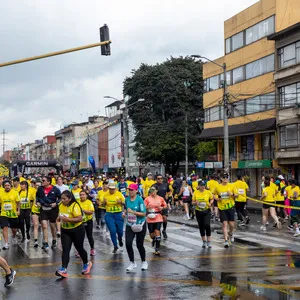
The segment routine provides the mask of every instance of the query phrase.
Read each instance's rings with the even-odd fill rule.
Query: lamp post
[[[146,100],[142,98],[141,98],[134,102],[128,105],[126,104],[125,99],[122,99],[122,100],[109,96],[104,96],[104,98],[114,99],[114,100],[123,102],[125,106],[124,109],[122,123],[123,121],[123,126],[124,130],[123,134],[124,140],[124,152],[125,166],[126,174],[129,174],[129,139],[128,120],[128,108],[134,105],[139,102],[143,102]]]
[[[224,172],[229,173],[229,141],[228,120],[228,104],[227,89],[226,70],[227,72],[226,63],[222,65],[215,62],[211,60],[206,57],[199,55],[191,55],[191,57],[196,58],[202,58],[218,66],[223,69],[223,105],[224,111],[223,118],[224,124],[223,128],[224,142]]]

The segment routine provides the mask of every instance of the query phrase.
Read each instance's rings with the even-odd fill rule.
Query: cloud
[[[154,0],[150,2],[134,0],[127,1],[115,0],[110,1],[96,0],[81,1],[77,0],[57,0],[47,1],[30,0],[19,1],[17,6],[12,0],[1,4],[0,16],[1,22],[1,61],[7,61],[97,42],[99,41],[99,27],[105,23],[109,24],[112,42],[112,55],[108,57],[100,56],[100,48],[96,48],[8,67],[0,68],[0,107],[1,111],[0,128],[4,128],[8,133],[7,147],[14,147],[19,143],[31,142],[57,130],[62,126],[72,122],[86,121],[88,115],[105,114],[104,106],[110,103],[110,99],[103,99],[104,94],[122,98],[122,84],[125,77],[142,63],[156,64],[171,56],[187,55],[198,53],[214,59],[224,53],[223,28],[224,20],[256,2],[256,0],[230,0],[226,1],[214,0],[209,1],[199,0],[184,1],[180,0]]]

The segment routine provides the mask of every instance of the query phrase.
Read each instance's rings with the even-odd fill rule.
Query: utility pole
[[[229,167],[230,169],[229,162],[229,140],[228,121],[228,104],[227,89],[226,70],[226,63],[224,63],[223,66],[224,81],[223,84],[223,98],[224,118],[224,125],[223,129],[224,137],[224,172],[229,173]]]
[[[5,147],[5,135],[6,133],[4,128],[2,133],[3,135],[3,161],[4,163],[4,159]]]
[[[124,141],[124,154],[125,164],[125,168],[126,178],[128,173],[129,176],[129,140],[128,123],[128,109],[127,105],[124,100],[124,102],[125,106],[123,115],[123,119]]]
[[[188,116],[187,111],[186,109],[185,116],[185,170],[186,180],[188,176]]]
[[[86,126],[87,134],[86,146],[87,156],[87,169],[89,166],[89,132],[88,125]]]

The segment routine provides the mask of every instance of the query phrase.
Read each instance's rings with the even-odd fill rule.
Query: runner
[[[58,213],[58,204],[60,200],[60,193],[59,189],[51,185],[51,178],[44,176],[42,179],[42,186],[38,187],[36,195],[36,203],[41,207],[40,211],[40,215],[43,233],[43,240],[44,238],[42,249],[47,251],[49,250],[48,235],[48,221],[50,222],[50,226],[52,237],[52,244],[51,248],[53,249],[57,246],[56,235],[56,224]]]
[[[102,190],[99,191],[97,197],[97,201],[99,212],[99,218],[101,227],[101,231],[99,231],[103,234],[104,233],[105,217],[106,209],[104,204],[103,203],[104,195],[109,191],[108,186],[108,181],[104,180],[102,184]]]
[[[239,225],[242,226],[246,226],[244,225],[249,224],[250,220],[246,207],[247,199],[247,192],[249,191],[249,187],[247,183],[246,182],[241,179],[243,179],[241,175],[237,175],[237,181],[232,184],[236,187],[238,193],[238,197],[235,200],[236,211],[238,216],[238,220],[240,221]]]
[[[38,187],[41,186],[41,182],[38,178],[36,181],[34,191],[35,189],[34,196],[34,201],[32,205],[31,211],[31,215],[33,224],[34,242],[34,247],[37,248],[38,246],[38,232],[40,221],[40,205],[37,205],[36,200],[36,192]]]
[[[275,182],[276,186],[275,203],[277,204],[284,205],[285,197],[284,198],[285,185],[281,181],[283,177],[282,175],[279,175],[276,179]],[[276,207],[276,210],[279,220],[282,224],[285,223],[285,216],[284,207]],[[280,179],[279,177],[280,176]]]
[[[18,217],[20,214],[20,199],[19,195],[12,187],[10,181],[6,180],[3,183],[4,190],[0,192],[1,213],[0,222],[3,233],[4,241],[5,243],[2,250],[9,250],[8,233],[8,227],[10,227],[12,231],[12,239],[13,243],[16,243],[16,238],[17,228],[19,228],[19,224]]]
[[[183,218],[187,220],[190,220],[189,209],[190,204],[192,200],[193,193],[192,188],[188,185],[186,180],[183,180],[182,182],[182,186],[180,190],[179,195],[180,197],[182,194],[182,198],[181,203],[183,203],[185,214]]]
[[[100,228],[100,208],[97,206],[99,206],[97,203],[97,197],[100,190],[101,192],[102,188],[100,186],[99,181],[100,180],[96,179],[94,181],[94,188],[92,188],[89,194],[90,197],[94,206],[95,215],[96,223],[96,228]]]
[[[161,197],[166,201],[167,205],[169,204],[169,194],[170,192],[169,185],[167,182],[163,182],[163,177],[160,173],[156,178],[158,182],[153,185],[157,191],[157,195]],[[167,207],[162,210],[163,224],[163,231],[162,229],[163,238],[166,239],[168,237],[166,232],[167,226],[167,218],[169,213],[168,208],[169,207]]]
[[[220,219],[222,223],[222,228],[225,240],[224,245],[225,249],[229,247],[228,237],[230,237],[231,243],[235,242],[233,234],[235,223],[235,199],[238,195],[236,187],[228,182],[229,176],[227,173],[223,173],[221,179],[221,183],[216,187],[215,192],[215,199],[216,199],[220,215]],[[229,233],[228,230],[228,225],[229,227]]]
[[[84,243],[85,231],[84,227],[82,223],[83,215],[80,206],[76,200],[73,194],[69,191],[64,191],[61,196],[61,202],[59,205],[59,220],[62,224],[61,242],[62,244],[62,267],[57,270],[55,274],[60,277],[64,278],[68,277],[67,268],[69,263],[70,255],[70,251],[73,243],[80,256],[83,262],[82,274],[86,275],[90,273],[90,270],[92,266],[92,262],[88,262],[88,256],[86,251],[84,248]]]
[[[19,193],[21,189],[20,185],[20,181],[19,177],[15,177],[14,179],[13,177],[13,189],[17,192]],[[22,181],[26,181],[25,179]]]
[[[143,194],[145,198],[149,195],[149,191],[150,187],[154,185],[156,183],[153,179],[153,177],[152,173],[148,173],[147,176],[146,180],[143,183]]]
[[[120,180],[117,185],[118,190],[122,193],[125,198],[126,196],[128,185],[126,181],[125,183],[125,179],[123,175],[122,177],[121,175]]]
[[[126,209],[124,213],[124,217],[126,217],[126,226],[125,235],[126,249],[129,257],[130,263],[126,270],[128,272],[133,271],[137,266],[134,259],[133,241],[136,236],[136,245],[140,255],[142,263],[141,270],[148,270],[148,264],[146,261],[146,254],[144,246],[144,241],[146,233],[146,208],[143,199],[137,194],[138,190],[138,184],[130,184],[128,190],[129,188],[129,196],[125,200],[125,205]]]
[[[12,285],[13,284],[16,273],[16,271],[9,267],[8,263],[7,262],[4,258],[0,256],[0,266],[5,272],[6,273],[4,287],[8,287]]]
[[[24,242],[26,240],[25,235],[25,231],[24,227],[26,224],[26,235],[28,242],[30,239],[30,218],[31,208],[32,204],[35,199],[35,194],[30,190],[29,189],[27,181],[23,181],[20,183],[21,189],[19,193],[21,206],[19,220],[20,229],[22,234],[22,241],[20,242]]]
[[[79,195],[82,189],[80,188],[79,187],[79,182],[78,180],[74,180],[72,183],[72,187],[71,191],[73,194],[76,200],[76,201],[80,201],[80,197]]]
[[[280,223],[276,214],[276,210],[274,205],[271,204],[275,204],[275,193],[274,188],[270,186],[270,181],[265,179],[264,184],[264,188],[262,192],[261,200],[265,200],[263,201],[271,203],[269,204],[265,204],[264,202],[262,209],[262,225],[259,230],[266,231],[266,225],[268,217],[268,213],[269,211],[271,216],[275,222],[277,228],[280,229],[281,227],[281,223]]]
[[[300,191],[299,186],[298,186],[296,181],[292,179],[291,183],[291,187],[289,190],[288,198],[290,199],[290,205],[294,207],[300,207]],[[300,235],[299,225],[300,221],[300,210],[294,209],[292,209],[290,214],[291,218],[291,225],[293,225],[295,232],[294,236],[296,237]]]
[[[202,248],[211,248],[211,228],[210,224],[211,220],[210,215],[210,208],[214,201],[214,198],[211,192],[205,189],[205,185],[206,185],[204,181],[200,181],[198,184],[198,189],[195,190],[193,195],[193,199],[192,203],[196,206],[195,211],[196,209],[196,218],[197,220],[200,233],[203,243]]]
[[[218,175],[216,174],[215,173],[209,181],[208,179],[206,186],[209,191],[214,195],[215,195],[215,191],[219,184],[218,179]],[[215,200],[213,205],[211,208],[211,218],[214,219],[216,220],[214,221],[220,221],[219,214],[218,205],[217,200]]]
[[[83,213],[83,217],[82,222],[83,223],[90,247],[90,256],[95,256],[96,252],[94,247],[93,228],[93,220],[94,206],[92,202],[92,201],[87,199],[88,194],[84,191],[80,191],[80,199],[79,203]]]
[[[144,201],[147,211],[147,220],[149,233],[152,240],[152,247],[156,246],[155,247],[155,255],[160,255],[159,248],[160,250],[161,233],[160,235],[161,225],[163,221],[162,215],[161,213],[163,209],[167,207],[165,200],[161,197],[157,195],[157,191],[155,187],[154,186],[149,189],[149,195]]]
[[[124,220],[122,214],[123,207],[125,203],[125,199],[121,192],[117,191],[115,182],[110,182],[108,185],[109,192],[105,193],[103,200],[103,204],[106,209],[105,219],[106,225],[109,231],[111,236],[111,240],[114,246],[113,253],[117,253],[118,249],[118,243],[119,241],[119,246],[123,248],[123,232]]]

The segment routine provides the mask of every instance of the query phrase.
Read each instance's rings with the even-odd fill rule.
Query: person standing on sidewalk
[[[242,226],[246,226],[244,225],[249,224],[250,219],[246,208],[247,200],[247,192],[249,191],[249,187],[247,183],[246,182],[242,180],[242,176],[241,175],[237,175],[237,181],[233,183],[236,188],[238,193],[238,197],[235,199],[235,203],[236,211],[238,216],[238,220],[240,221],[239,225]]]
[[[228,237],[230,237],[231,243],[234,243],[234,238],[233,233],[235,225],[235,200],[238,196],[237,190],[235,186],[228,182],[229,178],[229,173],[223,173],[221,178],[221,182],[218,186],[215,191],[215,198],[217,202],[220,215],[220,219],[222,223],[222,228],[225,240],[224,245],[225,249],[229,247]],[[228,228],[229,225],[229,230]]]
[[[157,181],[153,186],[157,191],[157,195],[161,197],[162,197],[166,202],[168,206],[169,194],[170,192],[169,185],[167,182],[163,182],[163,176],[160,174],[156,176]],[[165,239],[167,239],[167,235],[166,231],[167,225],[167,219],[169,211],[167,207],[162,210],[163,224],[163,228],[162,232],[164,240]]]
[[[193,199],[192,203],[197,207],[195,209],[196,213],[196,217],[198,224],[200,232],[201,237],[203,242],[202,248],[207,248],[205,247],[211,248],[211,228],[210,221],[211,223],[210,212],[210,208],[214,201],[214,200],[213,196],[211,192],[205,189],[205,182],[201,180],[198,184],[198,189],[194,190]]]

